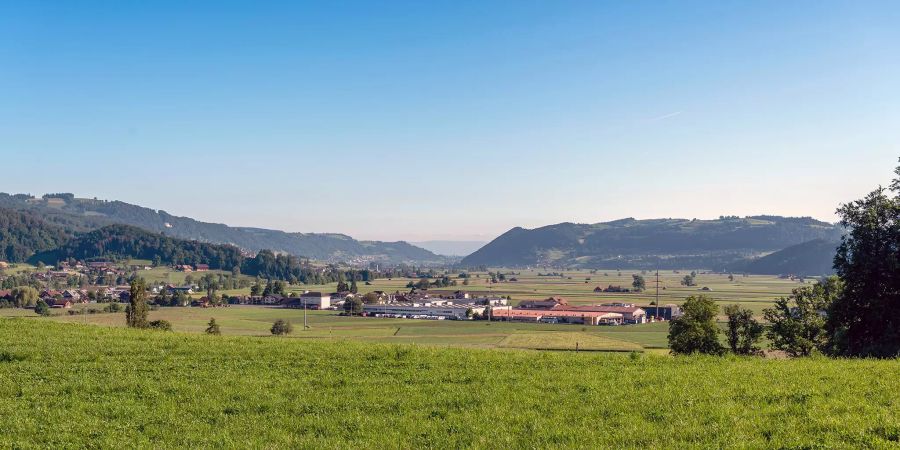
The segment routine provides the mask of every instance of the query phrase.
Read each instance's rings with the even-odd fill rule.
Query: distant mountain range
[[[471,254],[486,244],[486,241],[465,241],[443,240],[432,240],[430,241],[412,242],[412,244],[430,251],[439,255],[462,257]]]
[[[540,266],[595,268],[662,268],[666,269],[697,268],[724,270],[742,263],[748,263],[761,256],[813,240],[828,242],[838,241],[842,233],[841,227],[810,218],[797,218],[774,216],[728,217],[712,220],[668,219],[637,220],[632,218],[594,224],[560,223],[530,230],[518,227],[510,230],[462,260],[462,266],[507,266],[511,267]],[[768,271],[777,269],[793,273],[792,264],[777,265],[773,263],[776,256],[746,268],[766,267]],[[830,262],[831,257],[822,256],[824,261]],[[809,266],[819,270],[822,266]]]
[[[28,213],[30,217],[37,217],[70,233],[88,232],[108,225],[119,224],[129,225],[173,237],[217,244],[231,244],[252,253],[265,249],[328,262],[349,261],[372,261],[388,263],[445,264],[449,259],[405,242],[359,241],[342,234],[304,233],[291,233],[269,229],[242,227],[232,227],[222,224],[202,222],[191,218],[174,216],[165,212],[117,201],[76,198],[71,194],[50,194],[38,199],[29,195],[0,193],[0,208]]]

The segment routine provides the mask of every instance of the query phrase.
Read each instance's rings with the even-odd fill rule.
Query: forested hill
[[[817,239],[788,247],[757,259],[739,262],[733,267],[734,271],[762,274],[789,274],[809,276],[828,275],[834,273],[833,262],[839,242],[822,239]]]
[[[253,257],[245,257],[237,247],[227,244],[214,244],[174,238],[127,225],[110,225],[96,230],[81,234],[55,249],[35,254],[34,259],[53,264],[60,260],[71,258],[82,260],[103,259],[145,259],[165,264],[207,264],[212,269],[235,271],[248,275],[274,279],[307,281],[317,277],[317,270],[295,256],[274,253],[268,250],[263,250]]]
[[[712,220],[664,219],[638,220],[629,218],[605,223],[587,224],[564,223],[535,229],[513,228],[462,260],[464,266],[510,266],[514,267],[544,265],[580,267],[677,268],[706,268],[719,270],[743,260],[815,239],[834,241],[839,239],[842,231],[837,226],[810,218],[794,218],[775,216],[755,216],[746,218],[728,217]]]
[[[202,222],[186,217],[178,217],[165,212],[117,201],[75,198],[72,194],[49,194],[40,199],[29,195],[0,193],[0,207],[29,212],[42,218],[47,222],[60,225],[74,231],[90,231],[107,225],[118,224],[132,225],[152,232],[163,233],[168,236],[211,243],[231,244],[251,252],[267,249],[324,261],[349,261],[359,258],[392,263],[407,262],[420,264],[429,263],[445,263],[447,259],[421,248],[402,242],[359,241],[342,234],[291,233],[270,229],[231,227],[223,224]]]
[[[56,248],[65,242],[73,235],[62,226],[44,222],[40,217],[32,213],[0,208],[0,260],[11,262],[23,262],[38,252]]]

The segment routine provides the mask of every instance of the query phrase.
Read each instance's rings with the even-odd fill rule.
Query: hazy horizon
[[[530,228],[562,222],[594,223],[625,218],[710,218],[764,214],[811,217],[834,223],[836,207],[889,182],[900,150],[900,4],[895,2],[609,3],[587,2],[556,3],[416,2],[316,4],[185,4],[178,2],[128,3],[86,2],[75,4],[24,3],[0,5],[0,100],[0,152],[6,167],[0,191],[18,193],[72,192],[79,196],[119,200],[203,221],[302,232],[340,232],[358,239],[488,241],[515,226]]]

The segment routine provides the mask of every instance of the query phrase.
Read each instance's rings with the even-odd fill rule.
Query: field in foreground
[[[312,448],[535,447],[813,447],[846,448],[898,446],[900,430],[900,361],[803,359],[677,358],[641,354],[510,351],[387,345],[341,341],[212,336],[121,329],[23,319],[0,319],[0,415],[3,419],[0,447],[305,447]]]

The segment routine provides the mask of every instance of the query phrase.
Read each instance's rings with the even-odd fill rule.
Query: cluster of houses
[[[39,292],[39,298],[52,308],[63,308],[67,309],[76,304],[83,303],[89,303],[91,300],[89,291],[85,289],[68,289],[62,290],[44,289]],[[116,301],[127,300],[129,292],[129,286],[120,286],[118,287],[112,287],[96,289],[94,298],[101,298]],[[12,290],[0,290],[0,300],[4,300],[13,301]]]

